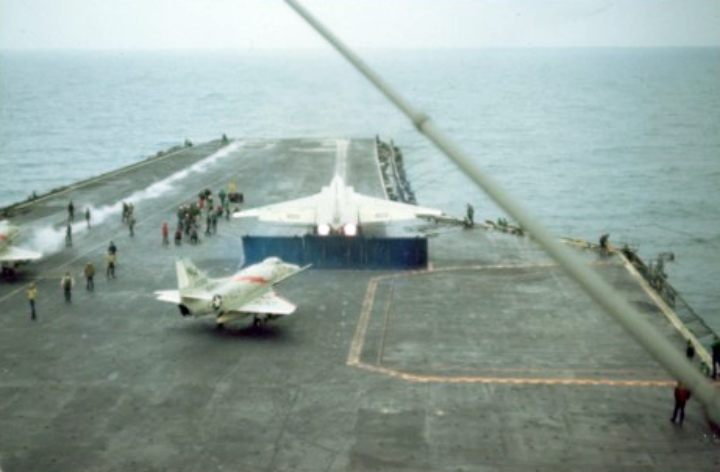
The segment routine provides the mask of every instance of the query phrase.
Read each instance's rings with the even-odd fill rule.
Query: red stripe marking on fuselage
[[[235,281],[244,282],[254,283],[259,284],[265,284],[269,282],[269,280],[265,278],[260,276],[242,275],[234,278]]]

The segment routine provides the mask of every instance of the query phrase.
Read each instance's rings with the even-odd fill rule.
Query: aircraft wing
[[[438,216],[442,215],[442,211],[435,209],[409,204],[391,201],[379,198],[370,197],[358,194],[354,194],[358,209],[358,216],[360,223],[370,223],[394,221],[409,220],[421,216]]]
[[[274,291],[270,291],[256,299],[237,308],[233,308],[231,311],[249,313],[259,313],[279,315],[290,315],[295,311],[296,307],[295,305],[277,295]]]
[[[271,284],[276,285],[283,281],[300,273],[312,267],[312,264],[308,264],[304,266],[299,268],[299,269],[289,273],[275,280],[275,281]]]
[[[259,221],[283,223],[296,224],[314,224],[316,221],[316,210],[319,200],[319,193],[311,196],[283,202],[238,212],[233,215],[236,218],[251,217],[257,217]]]
[[[158,300],[172,303],[177,304],[181,304],[181,298],[178,290],[163,290],[154,292]]]
[[[183,290],[182,293],[178,290],[163,290],[161,291],[156,291],[155,293],[157,300],[178,304],[182,303],[182,299],[190,299],[212,301],[212,295],[207,292],[199,290]]]
[[[41,253],[25,249],[23,249],[13,246],[9,246],[4,250],[0,252],[0,262],[24,262],[36,260],[40,259],[43,255]]]

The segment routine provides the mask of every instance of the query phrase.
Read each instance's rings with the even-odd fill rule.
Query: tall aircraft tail
[[[196,267],[189,259],[176,259],[176,269],[178,281],[178,286],[179,290],[188,289],[205,285],[210,281],[207,275]]]

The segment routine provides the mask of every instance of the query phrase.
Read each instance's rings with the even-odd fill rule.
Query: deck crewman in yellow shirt
[[[38,290],[35,282],[32,282],[27,289],[27,296],[29,303],[31,311],[31,320],[35,321],[37,317],[36,314],[35,303],[37,296]]]

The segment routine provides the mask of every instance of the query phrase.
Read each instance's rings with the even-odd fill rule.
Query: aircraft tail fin
[[[176,262],[176,267],[178,282],[178,286],[179,290],[189,289],[205,285],[209,282],[209,279],[205,273],[200,270],[188,259],[178,259]]]

